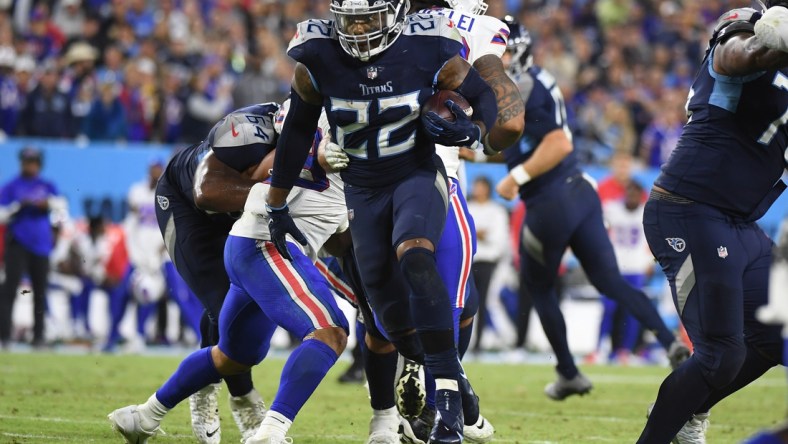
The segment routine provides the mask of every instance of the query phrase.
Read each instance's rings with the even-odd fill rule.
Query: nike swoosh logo
[[[722,19],[724,21],[737,19],[738,17],[738,13],[734,13]]]
[[[469,136],[465,136],[467,137],[463,139],[458,141],[457,143],[460,143],[465,142],[470,140],[470,137]]]
[[[485,419],[482,419],[482,420],[481,424],[477,425],[476,427],[481,430],[482,429],[484,428],[485,423]]]
[[[235,130],[234,125],[234,123],[231,123],[231,128],[232,136],[234,137],[236,137],[240,134]]]
[[[218,427],[212,432],[206,432],[207,437],[210,438],[216,434],[219,431],[220,427]]]

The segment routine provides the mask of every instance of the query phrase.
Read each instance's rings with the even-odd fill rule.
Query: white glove
[[[339,170],[343,169],[347,167],[349,162],[349,158],[342,148],[337,144],[332,142],[328,142],[325,146],[324,151],[325,158],[330,167],[335,170]]]
[[[784,338],[788,332],[788,262],[779,260],[775,260],[770,269],[769,284],[769,300],[767,305],[759,307],[756,312],[756,318],[761,322],[767,324],[783,324],[783,334]]]
[[[765,47],[779,51],[788,52],[788,9],[781,6],[773,6],[766,11],[761,18],[755,23],[754,28],[755,36]]]

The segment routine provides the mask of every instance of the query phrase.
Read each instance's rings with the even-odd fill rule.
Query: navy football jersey
[[[434,93],[438,73],[445,63],[463,49],[460,36],[449,19],[441,16],[412,14],[408,16],[404,31],[390,47],[367,62],[363,62],[347,54],[341,47],[336,35],[332,21],[310,20],[300,23],[288,49],[288,55],[308,68],[315,88],[325,97],[323,105],[330,123],[333,140],[345,149],[350,159],[348,167],[341,172],[342,179],[349,184],[368,187],[381,186],[398,181],[433,156],[434,146],[426,137],[421,127],[419,116],[422,104]]]
[[[193,204],[194,174],[201,160],[211,151],[221,161],[237,171],[242,172],[262,161],[265,156],[275,148],[276,136],[274,129],[274,117],[280,106],[274,103],[265,103],[246,107],[233,111],[214,126],[205,140],[180,151],[169,162],[165,173],[171,184],[181,190],[182,196]]]
[[[525,126],[523,134],[519,142],[503,151],[509,171],[529,159],[547,134],[558,129],[563,130],[571,142],[572,135],[567,123],[567,115],[563,97],[554,77],[547,71],[537,66],[531,66],[522,76],[529,76],[522,81],[528,87],[521,87],[521,92],[525,93],[530,86],[530,92],[525,103]],[[573,151],[551,170],[537,177],[520,187],[520,193],[523,198],[531,197],[548,188],[563,181],[569,176],[580,173],[576,157]]]
[[[780,193],[782,184],[778,184],[784,168],[784,153],[788,139],[788,131],[785,126],[788,116],[788,70],[760,72],[744,77],[727,77],[713,71],[713,50],[705,59],[690,91],[687,106],[689,121],[685,126],[676,148],[662,168],[662,172],[655,184],[677,195],[714,206],[734,216],[758,218]]]

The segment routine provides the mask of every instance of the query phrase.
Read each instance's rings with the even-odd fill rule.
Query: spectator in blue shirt
[[[5,246],[6,279],[4,284],[0,289],[0,345],[5,348],[9,346],[11,329],[13,305],[22,276],[26,273],[29,277],[32,285],[34,302],[34,312],[33,347],[40,347],[44,345],[44,316],[46,305],[46,290],[48,285],[49,255],[53,248],[53,232],[50,222],[49,213],[50,205],[58,194],[54,184],[39,177],[42,164],[42,154],[37,148],[27,147],[20,150],[21,174],[0,188],[0,223],[5,218],[7,223]]]

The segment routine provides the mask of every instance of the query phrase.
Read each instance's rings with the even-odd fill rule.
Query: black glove
[[[428,136],[434,143],[438,143],[447,146],[461,146],[473,149],[477,148],[481,138],[481,131],[480,127],[472,122],[469,116],[467,116],[461,107],[451,100],[447,100],[445,103],[455,116],[455,120],[451,122],[444,119],[434,112],[428,112],[422,116],[422,124]]]
[[[272,242],[279,253],[286,259],[292,261],[292,257],[287,247],[286,235],[289,234],[298,242],[303,246],[307,246],[307,240],[303,233],[299,230],[289,212],[287,204],[280,208],[273,208],[267,205],[266,207],[269,217],[269,230]]]

